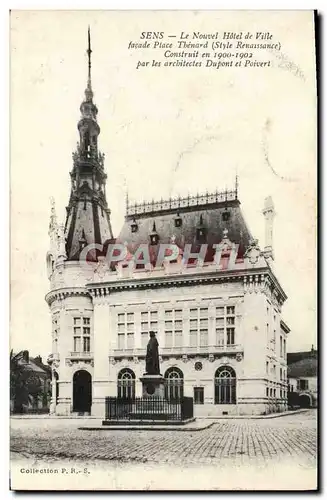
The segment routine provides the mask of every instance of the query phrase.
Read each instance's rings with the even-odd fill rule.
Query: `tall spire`
[[[88,73],[87,88],[85,91],[86,100],[88,101],[92,101],[93,95],[91,80],[91,56],[92,52],[91,45],[91,41],[90,28],[88,25],[88,47],[87,51],[88,59]]]
[[[100,128],[97,122],[97,116],[98,110],[93,101],[93,93],[91,81],[91,40],[90,27],[88,27],[88,42],[86,51],[88,59],[88,69],[87,86],[85,90],[85,97],[80,107],[81,116],[78,122],[79,140],[76,150],[73,154],[73,168],[71,172],[71,194],[67,209],[66,226],[66,252],[68,260],[78,260],[80,251],[85,244],[96,243],[102,243],[108,239],[112,238],[112,232],[110,220],[110,211],[107,204],[105,188],[107,175],[104,170],[104,155],[98,150],[98,139]]]

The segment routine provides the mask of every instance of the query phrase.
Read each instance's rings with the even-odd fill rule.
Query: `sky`
[[[77,125],[87,77],[87,26],[92,28],[92,82],[100,127],[99,146],[106,156],[107,194],[114,233],[118,234],[124,218],[126,190],[132,202],[232,188],[237,172],[239,179],[239,195],[243,214],[252,233],[264,247],[264,219],[261,213],[265,197],[271,195],[275,203],[274,238],[275,272],[288,297],[283,310],[283,317],[290,327],[288,351],[307,350],[316,342],[316,102],[313,24],[310,12],[236,12],[48,11],[12,11],[11,19],[11,345],[15,350],[29,349],[32,355],[47,357],[51,350],[51,319],[44,297],[49,288],[45,258],[49,245],[48,229],[51,197],[55,199],[59,219],[64,220],[70,189],[71,155],[78,139]],[[281,44],[281,55],[265,54],[275,62],[272,68],[241,69],[151,68],[136,69],[138,60],[153,60],[154,52],[128,50],[129,41],[139,41],[142,31],[163,31],[169,33],[200,30],[207,32],[240,30],[271,31]]]

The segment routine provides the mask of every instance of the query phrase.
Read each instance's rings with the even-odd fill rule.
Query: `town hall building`
[[[145,371],[145,354],[150,331],[155,332],[159,343],[160,371],[165,379],[165,399],[193,396],[196,415],[229,415],[264,414],[287,410],[287,337],[289,330],[282,317],[282,306],[287,298],[274,273],[273,236],[274,206],[271,197],[265,198],[262,211],[265,228],[265,244],[262,251],[248,228],[242,213],[237,178],[233,189],[180,198],[131,204],[127,200],[125,221],[118,235],[114,237],[110,220],[110,210],[106,197],[106,175],[103,155],[98,148],[99,127],[91,82],[91,50],[89,37],[88,55],[89,59],[87,88],[80,108],[81,117],[78,123],[79,141],[70,174],[71,186],[65,226],[58,223],[53,201],[49,227],[50,247],[46,257],[50,290],[46,297],[52,317],[52,351],[47,360],[52,368],[52,388],[51,413],[58,415],[88,415],[104,417],[106,396],[129,398],[142,397],[142,384],[140,380]],[[118,246],[125,246],[125,254],[119,259]]]

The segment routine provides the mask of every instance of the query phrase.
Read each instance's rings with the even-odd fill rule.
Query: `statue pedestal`
[[[142,382],[142,396],[145,398],[164,398],[165,392],[165,384],[164,386],[165,379],[161,374],[155,375],[148,374],[144,374],[143,377],[140,377],[140,381]]]

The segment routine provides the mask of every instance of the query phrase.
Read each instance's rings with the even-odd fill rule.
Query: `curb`
[[[267,414],[269,415],[241,415],[219,416],[199,416],[195,418],[200,419],[223,420],[230,420],[241,419],[245,420],[256,419],[268,419],[284,417],[291,415],[308,412],[308,411],[312,410],[311,408],[309,409],[303,409],[286,412]]]
[[[216,422],[211,422],[206,425],[202,427],[195,427],[175,426],[169,425],[165,426],[138,426],[134,425],[128,426],[129,425],[121,426],[117,425],[109,426],[111,425],[106,425],[99,427],[90,427],[92,426],[84,427],[78,427],[78,430],[91,431],[163,431],[186,432],[196,432],[208,429]]]

